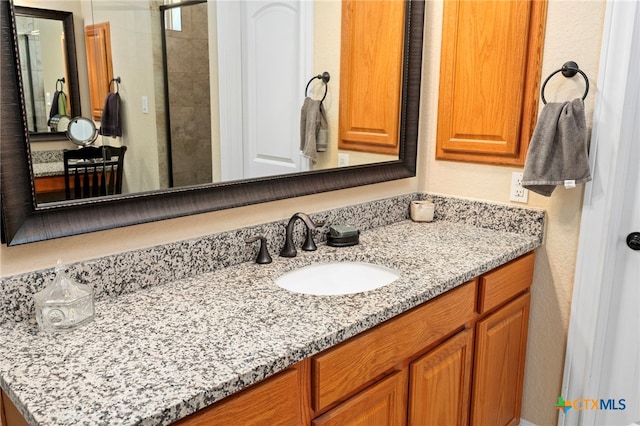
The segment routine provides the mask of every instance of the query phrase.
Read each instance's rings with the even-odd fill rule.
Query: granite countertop
[[[108,424],[168,424],[291,365],[434,297],[540,246],[540,237],[480,228],[465,224],[443,221],[417,223],[406,221],[362,232],[359,246],[338,249],[321,244],[316,252],[298,252],[297,258],[285,259],[272,252],[274,262],[268,265],[245,263],[97,302],[95,321],[70,332],[49,334],[41,331],[30,321],[0,325],[0,384],[31,424],[53,425]],[[292,293],[277,287],[272,278],[286,271],[315,262],[335,260],[367,261],[399,270],[402,277],[386,287],[358,294],[339,296],[315,296]]]
[[[43,177],[64,175],[64,171],[63,150],[57,149],[53,150],[32,151],[31,155],[32,159],[32,165],[35,178],[36,177]]]
[[[40,177],[57,176],[64,175],[64,162],[45,162],[43,163],[33,163],[32,165],[35,178]]]

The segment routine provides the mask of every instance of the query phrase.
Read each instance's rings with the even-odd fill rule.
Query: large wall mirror
[[[1,171],[3,242],[13,245],[280,199],[415,176],[424,8],[424,1],[402,2],[403,13],[393,25],[401,29],[399,64],[399,96],[397,150],[390,153],[364,149],[346,150],[338,147],[340,88],[349,84],[341,75],[341,0],[269,2],[139,0],[135,1],[43,0],[15,0],[2,3],[2,146]],[[63,150],[79,148],[66,142],[49,143],[36,136],[29,113],[31,102],[24,62],[31,61],[20,45],[27,31],[38,37],[38,29],[29,30],[29,13],[39,10],[39,18],[57,23],[57,50],[67,55],[62,69],[73,114],[77,111],[101,127],[100,104],[108,113],[106,99],[92,99],[92,79],[103,71],[97,63],[89,30],[107,27],[110,68],[106,92],[118,93],[122,127],[121,135],[100,134],[95,145],[126,146],[121,194],[81,199],[68,199],[42,196],[42,184],[50,175],[40,173],[61,160]],[[313,157],[301,156],[301,108],[306,97],[321,100],[329,136],[326,149]],[[332,75],[327,84],[317,76],[326,70]],[[72,79],[78,85],[76,98],[68,84]],[[69,51],[75,22],[74,55]],[[48,89],[40,90],[47,110]],[[69,79],[69,70],[79,75]]]

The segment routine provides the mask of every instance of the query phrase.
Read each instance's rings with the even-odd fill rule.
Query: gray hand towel
[[[119,94],[116,92],[107,94],[101,118],[101,125],[99,130],[99,134],[105,136],[119,137],[122,136],[122,131],[121,102]]]
[[[304,101],[301,111],[300,133],[301,131],[300,148],[302,155],[311,160],[313,164],[317,164],[317,152],[323,152],[327,150],[328,140],[328,123],[323,105],[321,101],[312,99],[307,96]]]
[[[591,178],[588,161],[588,145],[583,100],[578,98],[570,102],[558,103],[547,103],[541,113],[528,149],[523,176],[523,187],[545,196],[550,196],[556,185],[564,185],[568,187],[572,187],[579,183],[589,182]]]

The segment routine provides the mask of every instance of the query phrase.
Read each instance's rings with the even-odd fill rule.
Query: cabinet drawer
[[[312,358],[312,395],[313,409],[319,411],[342,399],[387,372],[392,370],[394,366],[421,352],[425,348],[474,318],[476,281],[474,280],[448,292],[426,303],[357,336]]]
[[[534,251],[520,257],[480,277],[479,306],[479,313],[483,314],[504,303],[531,286],[533,275],[534,262],[535,258]]]

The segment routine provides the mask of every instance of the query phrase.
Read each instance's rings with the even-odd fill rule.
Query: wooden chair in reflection
[[[63,150],[65,179],[65,196],[66,200],[120,194],[122,190],[123,164],[126,147],[114,147],[106,145],[99,147],[84,147],[77,150]]]

